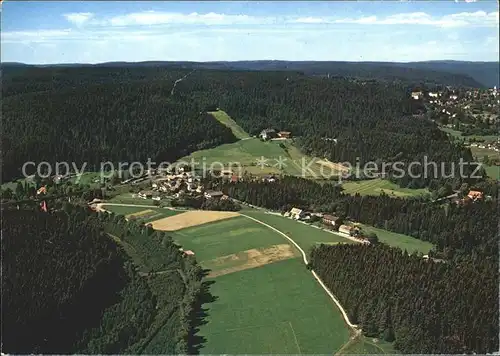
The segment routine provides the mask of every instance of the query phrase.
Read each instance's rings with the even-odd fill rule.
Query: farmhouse
[[[412,92],[411,95],[413,99],[418,100],[422,97],[423,93],[420,91],[414,91],[416,92]]]
[[[259,137],[265,140],[267,140],[276,137],[276,131],[273,129],[270,128],[262,130],[260,134],[259,133]]]
[[[222,198],[224,194],[220,191],[208,190],[204,193],[205,198],[209,199],[214,198]]]
[[[294,219],[298,220],[304,217],[305,216],[305,212],[301,209],[297,208],[292,208],[290,212],[290,216]]]
[[[323,224],[333,226],[339,226],[341,223],[341,219],[338,217],[331,215],[323,215],[322,220]]]
[[[282,138],[286,138],[287,139],[291,137],[291,132],[285,131],[281,131],[277,133],[278,137]]]
[[[141,198],[145,199],[152,198],[153,194],[153,191],[143,191],[139,192],[138,196]]]
[[[482,200],[483,198],[483,193],[479,191],[470,190],[467,196],[470,200],[474,201],[478,200]]]
[[[184,251],[183,251],[185,255],[192,256],[196,254],[191,250],[186,250]]]
[[[277,179],[277,177],[273,175],[266,175],[262,177],[262,181],[265,182],[269,182],[271,183],[276,181]]]
[[[341,225],[339,228],[339,232],[347,234],[349,234],[349,236],[354,229],[352,226],[345,225]]]

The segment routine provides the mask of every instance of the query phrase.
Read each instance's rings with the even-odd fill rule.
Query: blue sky
[[[499,22],[497,1],[480,0],[398,1],[370,2],[255,2],[144,2],[83,2],[30,2],[5,0],[2,9],[1,60],[43,64],[52,63],[95,63],[108,61],[183,60],[197,61],[273,59],[284,60],[392,61],[416,61],[445,59],[483,61],[499,61]]]

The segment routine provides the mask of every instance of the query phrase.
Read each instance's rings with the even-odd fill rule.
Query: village
[[[443,130],[462,140],[465,146],[467,147],[500,152],[500,139],[498,136],[499,108],[500,100],[499,91],[495,85],[495,88],[467,90],[447,87],[442,90],[430,91],[422,90],[412,91],[411,96],[414,100],[422,102],[427,108],[427,110],[430,114],[429,118],[437,123]]]

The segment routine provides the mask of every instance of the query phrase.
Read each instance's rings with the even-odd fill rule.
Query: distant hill
[[[196,62],[184,61],[180,62],[164,61],[124,62],[110,62],[95,64],[76,64],[38,65],[28,65],[32,67],[79,67],[83,66],[100,67],[160,67],[183,68],[193,68],[219,70],[283,71],[297,71],[309,75],[324,75],[348,77],[363,79],[372,79],[392,81],[399,81],[413,83],[429,83],[458,86],[477,87],[489,87],[498,86],[499,78],[498,63],[494,62],[431,61],[427,62],[411,62],[407,63],[387,62],[345,62],[323,61],[286,61],[262,60],[260,61],[242,61],[228,62],[224,61],[206,62]],[[21,69],[24,65],[20,63],[3,63],[1,67]]]
[[[450,73],[463,74],[468,75],[483,85],[489,88],[495,86],[499,87],[499,62],[476,62],[454,61],[429,61],[425,62],[414,62],[401,64],[405,66],[420,69],[428,69],[441,71],[445,71]]]

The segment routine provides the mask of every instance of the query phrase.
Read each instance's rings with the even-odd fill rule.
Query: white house
[[[296,208],[292,208],[290,212],[290,215],[293,219],[298,220],[304,217],[305,213],[302,209]]]

